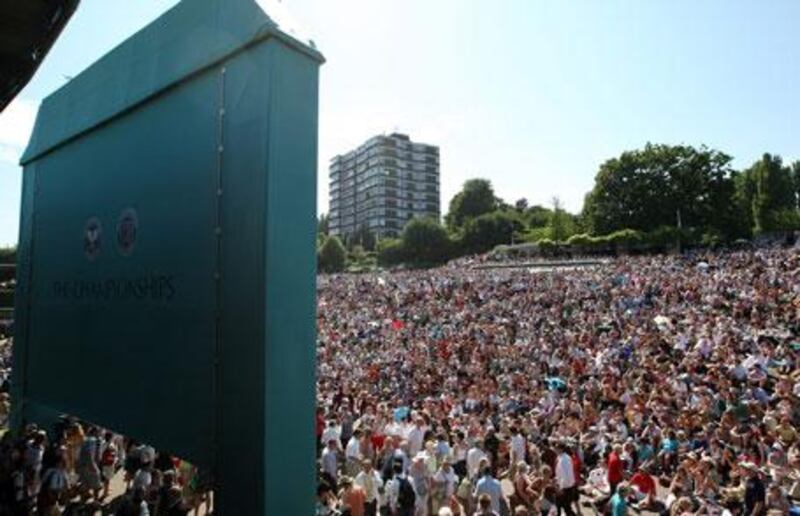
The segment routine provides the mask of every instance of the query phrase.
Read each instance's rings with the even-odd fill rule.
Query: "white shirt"
[[[445,499],[448,499],[455,494],[455,490],[459,480],[458,477],[451,468],[449,472],[445,472],[441,469],[437,471],[433,478],[434,483],[444,483],[445,487]]]
[[[563,453],[558,456],[555,468],[555,476],[557,485],[561,489],[573,488],[575,484],[575,479],[573,465],[570,456],[565,453]]]
[[[477,448],[473,448],[468,451],[467,456],[467,469],[469,478],[474,478],[478,473],[478,469],[480,465],[481,460],[488,457],[483,450]]]
[[[414,456],[421,451],[423,446],[424,434],[423,430],[415,425],[407,434],[407,438],[409,449],[409,455],[413,457]]]
[[[526,445],[525,438],[520,434],[514,434],[511,439],[510,446],[512,454],[512,461],[519,461],[524,460],[525,454]]]
[[[329,426],[324,429],[321,439],[321,443],[326,446],[330,440],[335,440],[337,443],[340,442],[341,431],[340,427],[336,426]]]
[[[352,437],[348,442],[345,453],[346,458],[349,459],[358,460],[360,457],[360,442],[356,437]]]
[[[467,449],[466,445],[462,444],[455,444],[453,448],[453,458],[455,462],[466,461],[467,453]]]
[[[380,475],[377,471],[373,470],[371,474],[372,478],[372,484],[371,489],[368,488],[369,478],[368,474],[362,470],[355,478],[354,483],[364,489],[366,497],[366,502],[379,501],[378,505],[380,506],[380,488],[384,485]]]

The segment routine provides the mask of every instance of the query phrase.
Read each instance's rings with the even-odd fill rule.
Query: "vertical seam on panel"
[[[212,456],[214,482],[218,482],[220,447],[219,443],[221,418],[220,373],[221,332],[222,306],[222,216],[223,186],[224,145],[225,101],[225,85],[226,69],[224,65],[219,71],[217,110],[217,147],[216,182],[214,195],[215,207],[215,225],[214,229],[216,249],[214,272],[215,304],[214,309],[214,327],[215,331],[213,348],[212,363]]]

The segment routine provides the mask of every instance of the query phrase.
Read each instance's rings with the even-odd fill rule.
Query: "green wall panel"
[[[285,33],[251,0],[180,2],[180,4],[111,53],[43,103],[24,162],[13,389],[14,423],[47,422],[67,412],[124,433],[213,470],[220,514],[312,514],[314,501],[315,241],[317,96],[319,53]],[[107,91],[102,82],[128,89]]]

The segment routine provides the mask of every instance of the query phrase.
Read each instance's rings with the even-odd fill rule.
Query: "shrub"
[[[607,241],[612,244],[619,246],[631,246],[643,241],[644,237],[643,233],[639,231],[630,229],[622,229],[614,232],[606,236]]]
[[[540,251],[544,254],[546,254],[554,252],[557,246],[556,242],[548,238],[537,241],[536,244]]]
[[[332,273],[341,272],[345,269],[346,263],[346,251],[344,246],[337,236],[328,236],[325,240],[318,253],[318,267],[321,272]]]
[[[494,248],[498,245],[510,243],[515,233],[521,230],[523,226],[517,213],[499,210],[468,220],[464,227],[461,242],[464,250],[470,253],[482,253]]]
[[[407,223],[401,236],[405,262],[421,266],[437,265],[446,262],[449,258],[451,251],[451,242],[446,231],[436,220],[429,218],[414,218]]]
[[[595,243],[593,237],[592,237],[585,233],[573,235],[566,240],[566,244],[570,246],[577,247],[592,247]]]
[[[400,264],[405,261],[405,253],[402,241],[399,239],[385,239],[379,241],[377,245],[377,262],[382,266],[391,266]]]
[[[536,243],[541,240],[546,239],[550,239],[551,235],[551,231],[550,228],[545,226],[546,227],[539,227],[533,228],[529,230],[522,235],[522,241],[525,242]]]

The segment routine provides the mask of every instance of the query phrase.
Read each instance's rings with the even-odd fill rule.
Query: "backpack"
[[[403,477],[399,478],[399,485],[398,504],[401,509],[412,509],[415,507],[416,495],[412,486],[408,479]]]

